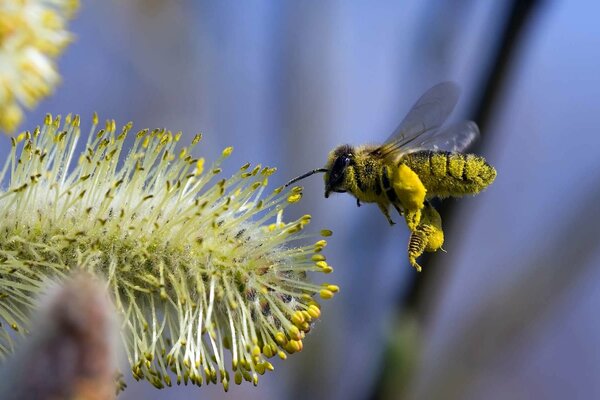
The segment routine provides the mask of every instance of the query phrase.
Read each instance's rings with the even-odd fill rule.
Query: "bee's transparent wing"
[[[436,131],[431,134],[421,136],[411,144],[410,148],[405,152],[411,152],[421,150],[448,151],[451,152],[462,152],[479,137],[479,129],[475,122],[471,121],[461,121],[444,128]]]
[[[458,100],[460,90],[454,82],[443,82],[434,86],[423,94],[410,110],[404,119],[384,144],[375,150],[376,155],[385,158],[396,158],[408,150],[412,149],[418,140],[423,135],[429,137],[435,133],[443,124],[454,108]]]

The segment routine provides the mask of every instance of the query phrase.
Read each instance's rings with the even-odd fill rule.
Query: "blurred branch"
[[[472,117],[482,129],[484,135],[495,110],[496,103],[511,67],[515,52],[519,50],[519,45],[531,20],[544,1],[540,0],[527,0],[523,1],[515,0],[510,7],[511,9],[509,13],[505,28],[498,44],[498,49],[492,64],[493,68],[489,70],[488,74],[481,78],[480,87],[480,97],[473,102],[474,106],[473,108]],[[480,146],[483,142],[476,143],[476,146]]]
[[[0,380],[0,398],[7,400],[52,399],[103,400],[114,399],[116,394],[115,325],[115,315],[103,284],[88,274],[78,273],[61,287],[53,288],[47,298],[42,299],[43,309],[31,330],[32,335],[5,365],[10,365],[10,370],[5,371]]]
[[[485,142],[489,140],[488,127],[513,59],[514,53],[518,48],[522,35],[535,10],[543,2],[539,0],[528,0],[524,1],[514,0],[510,6],[511,10],[507,14],[507,19],[504,30],[499,38],[497,52],[489,64],[494,67],[481,79],[479,99],[472,104],[475,104],[473,114],[467,118],[472,118],[480,128],[482,139],[476,145],[480,149]],[[416,278],[411,290],[400,302],[401,307],[413,308],[417,314],[423,314],[427,306],[422,295],[424,288],[431,290],[431,286],[437,286],[436,282],[442,273],[443,269],[437,268],[442,261],[440,257],[434,257],[430,254],[425,254],[422,260],[422,264],[427,266]],[[455,212],[456,203],[446,202],[437,207],[443,219],[445,232],[453,232],[453,216]]]
[[[481,79],[480,90],[480,98],[476,101],[472,117],[478,124],[484,136],[495,108],[501,90],[522,36],[535,10],[543,2],[538,0],[528,0],[524,1],[514,0],[508,6],[509,10],[504,28],[497,41],[497,50],[488,64],[493,66]],[[417,316],[417,320],[422,322],[423,318],[418,316],[427,314],[427,299],[423,294],[425,287],[434,291],[439,284],[443,269],[439,268],[440,258],[434,259],[429,253],[423,257],[422,264],[427,266],[422,273],[415,275],[407,293],[402,295],[398,302],[398,309],[400,314],[410,312]],[[447,202],[438,208],[444,219],[444,227],[446,232],[452,232],[454,205]],[[381,388],[386,386],[382,373],[381,381],[376,385],[372,398],[376,399],[383,396]],[[450,398],[442,392],[436,392],[435,394],[444,396],[434,397],[427,396],[419,398]],[[380,368],[383,372],[389,367],[385,360]],[[398,393],[404,393],[404,388],[398,388]],[[481,148],[482,140],[477,144]]]

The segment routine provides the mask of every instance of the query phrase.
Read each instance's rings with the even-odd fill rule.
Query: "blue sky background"
[[[322,166],[330,149],[342,143],[378,143],[384,140],[423,91],[441,80],[455,80],[464,90],[454,118],[465,118],[476,106],[482,80],[490,68],[509,2],[416,0],[371,2],[185,1],[137,1],[86,1],[72,27],[77,39],[59,61],[63,82],[54,95],[28,114],[23,129],[40,124],[45,113],[81,113],[84,127],[89,124],[93,110],[122,124],[132,120],[138,128],[163,126],[190,136],[203,131],[205,139],[197,153],[214,159],[226,145],[236,148],[226,167],[231,172],[247,161],[279,167],[272,181],[274,186],[310,169]],[[446,251],[428,259],[429,277],[422,293],[422,313],[417,316],[422,357],[409,383],[390,394],[422,399],[446,392],[446,398],[596,398],[600,396],[600,316],[596,310],[600,299],[600,254],[597,237],[600,218],[594,207],[600,181],[600,47],[599,2],[545,1],[535,11],[517,45],[482,140],[480,151],[498,170],[498,180],[482,195],[455,201],[451,228],[446,233]],[[391,229],[375,205],[356,208],[355,199],[343,194],[325,200],[320,177],[305,181],[305,198],[287,217],[312,213],[314,229],[329,228],[336,232],[327,249],[328,260],[336,268],[330,280],[339,283],[343,291],[323,307],[323,318],[305,342],[304,351],[276,364],[276,370],[262,377],[258,389],[245,384],[224,394],[219,386],[156,391],[146,383],[131,382],[121,399],[262,398],[365,399],[379,380],[387,343],[397,335],[398,301],[418,276],[406,263],[407,229],[400,223]],[[0,160],[6,156],[10,141],[0,136]]]

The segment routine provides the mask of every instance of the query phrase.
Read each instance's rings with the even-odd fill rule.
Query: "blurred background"
[[[314,230],[329,228],[335,232],[325,254],[335,271],[328,279],[341,285],[341,293],[323,306],[323,317],[305,342],[304,351],[275,364],[275,371],[262,376],[258,388],[245,383],[224,394],[221,386],[179,387],[158,391],[145,382],[134,382],[126,371],[128,387],[120,399],[234,399],[527,399],[600,398],[600,268],[600,73],[600,2],[439,0],[290,2],[182,1],[139,0],[126,2],[86,0],[71,27],[77,38],[58,62],[63,84],[35,110],[27,113],[22,130],[42,123],[44,113],[81,113],[84,126],[89,126],[93,110],[122,124],[132,120],[137,128],[160,127],[183,131],[189,137],[203,131],[205,139],[197,152],[213,160],[226,145],[236,149],[226,164],[230,173],[247,161],[279,167],[270,184],[277,186],[302,173],[324,165],[328,151],[340,144],[378,143],[385,140],[417,98],[430,86],[446,79],[458,82],[464,91],[452,119],[475,119],[483,133],[474,149],[498,169],[498,179],[479,197],[444,201],[441,211],[446,233],[445,251],[420,260],[425,270],[419,274],[406,262],[407,230],[403,223],[390,227],[374,204],[357,209],[354,198],[341,194],[325,200],[320,176],[304,181],[304,201],[289,210],[288,219],[312,213]],[[0,159],[6,157],[10,141],[0,136]]]

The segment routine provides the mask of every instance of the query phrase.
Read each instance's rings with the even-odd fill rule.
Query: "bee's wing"
[[[473,142],[479,137],[479,130],[477,124],[472,121],[460,121],[441,130],[436,131],[431,134],[421,136],[414,141],[406,151],[407,152],[422,150],[447,151],[452,152],[462,152]]]
[[[433,136],[437,130],[441,127],[454,108],[458,100],[460,90],[454,82],[443,82],[434,86],[423,94],[410,110],[404,119],[384,144],[373,151],[374,155],[384,158],[396,159],[402,154],[413,149],[421,141],[417,140],[424,135],[429,138]]]

